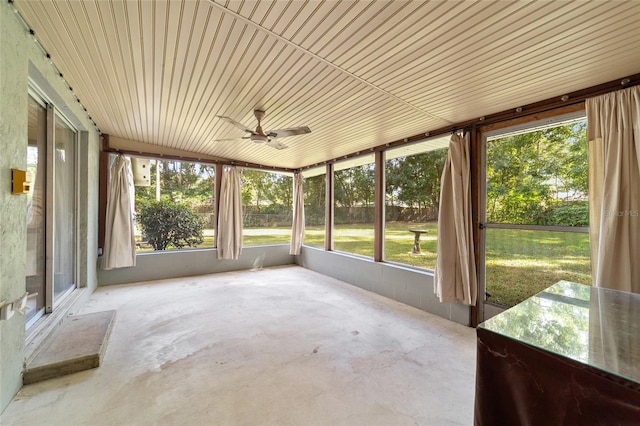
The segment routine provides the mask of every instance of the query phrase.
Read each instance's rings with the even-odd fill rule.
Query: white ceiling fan
[[[249,139],[255,143],[264,143],[269,146],[276,149],[283,149],[288,147],[278,140],[285,137],[307,134],[311,132],[310,128],[306,126],[272,130],[264,132],[261,126],[261,120],[265,115],[265,111],[257,109],[253,111],[258,123],[256,129],[252,130],[238,122],[228,117],[222,116],[216,116],[223,120],[250,134],[240,139]],[[220,139],[219,141],[237,140],[235,139]]]

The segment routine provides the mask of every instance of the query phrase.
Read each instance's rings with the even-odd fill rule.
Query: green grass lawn
[[[284,243],[289,243],[291,235],[291,228],[264,228],[243,228],[243,245],[275,244]],[[215,237],[213,229],[204,229],[204,242],[193,248],[213,248],[215,245]],[[143,246],[138,248],[137,252],[150,252],[154,250],[144,243]],[[140,234],[136,234],[136,242],[140,243],[141,238]]]
[[[512,306],[561,280],[571,281],[591,285],[589,237],[587,233],[522,230],[488,228],[486,235],[486,283],[489,301],[503,305]]]
[[[539,292],[561,280],[571,281],[591,285],[589,242],[588,234],[584,233],[499,229],[487,229],[486,244],[486,282],[489,301],[501,305],[512,306]],[[435,269],[437,245],[437,223],[416,224],[396,223],[387,223],[385,231],[385,260],[430,269]],[[368,225],[343,225],[335,227],[334,240],[334,249],[338,250],[373,257],[373,224]],[[308,227],[305,234],[305,244],[324,247],[324,228]],[[412,254],[414,235],[407,230],[411,227],[424,229],[428,231],[420,237],[422,254],[418,255]]]
[[[512,306],[561,280],[591,284],[589,243],[588,234],[581,233],[503,229],[488,228],[486,235],[486,276],[488,301],[507,306]],[[385,260],[433,270],[436,261],[437,239],[437,223],[410,224],[404,223],[387,223],[385,231]],[[337,225],[334,229],[334,250],[373,257],[373,224]],[[244,228],[243,233],[243,245],[286,243],[290,241],[291,228]],[[324,247],[324,227],[307,226],[305,234],[305,245]],[[415,235],[407,230],[410,228],[420,228],[429,231],[420,237],[422,254],[411,254]],[[205,233],[205,242],[199,248],[214,247],[213,230],[207,229]],[[138,251],[152,251],[146,248]]]
[[[391,223],[387,222],[385,232],[385,260],[431,269],[435,267],[437,243],[437,228],[436,223],[419,224]],[[373,257],[374,239],[373,224],[354,224],[350,225],[338,225],[334,227],[334,250],[341,251]],[[305,245],[324,247],[324,227],[306,227],[305,238]],[[421,243],[422,255],[416,255],[411,253],[414,241],[414,234],[408,231],[409,228],[417,228],[426,229],[428,233],[422,235],[420,239]]]

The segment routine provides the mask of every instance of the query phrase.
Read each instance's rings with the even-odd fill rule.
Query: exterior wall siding
[[[3,1],[0,5],[0,87],[2,95],[0,105],[0,228],[0,300],[12,301],[25,293],[26,250],[26,195],[11,195],[11,168],[26,170],[27,137],[28,123],[27,110],[30,78],[57,107],[66,106],[65,113],[80,131],[79,150],[80,174],[79,178],[78,221],[79,254],[78,285],[89,288],[83,293],[89,294],[97,285],[96,263],[97,239],[98,160],[100,135],[63,80],[58,74],[17,17],[12,6]],[[17,313],[11,319],[0,322],[0,412],[5,408],[22,385],[22,373],[25,354],[25,317]]]

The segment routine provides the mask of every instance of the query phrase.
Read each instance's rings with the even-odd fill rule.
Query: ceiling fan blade
[[[217,139],[212,141],[215,142],[222,142],[235,141],[239,141],[243,139],[239,138],[227,138],[225,139]]]
[[[310,127],[305,126],[297,127],[281,129],[273,130],[267,132],[267,136],[275,138],[281,138],[285,137],[298,135],[311,133]]]
[[[219,139],[213,140],[213,142],[221,142],[236,141],[240,141],[248,139],[250,139],[250,136],[246,136],[244,137],[231,138]]]
[[[253,134],[255,133],[255,131],[247,128],[247,127],[236,121],[231,118],[223,116],[215,116],[217,117],[224,120],[238,128],[246,132]]]
[[[279,150],[283,149],[288,148],[288,146],[274,139],[270,139],[266,144],[266,145]]]

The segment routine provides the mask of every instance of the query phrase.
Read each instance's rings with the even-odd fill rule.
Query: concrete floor
[[[473,418],[476,331],[297,266],[255,270],[98,288],[80,313],[117,309],[115,322],[102,367],[24,387],[0,418],[1,425],[242,425],[471,425]]]

